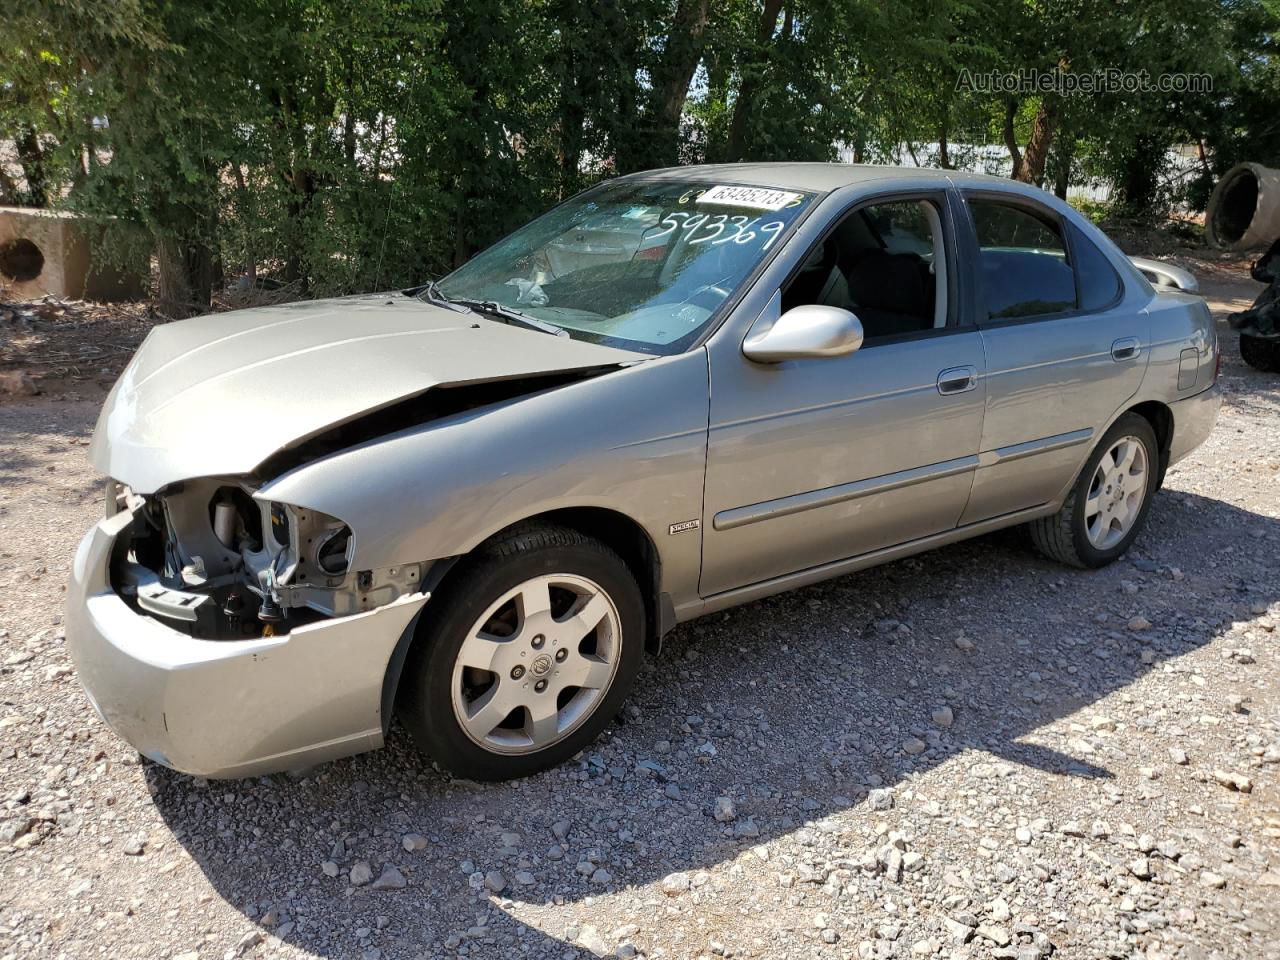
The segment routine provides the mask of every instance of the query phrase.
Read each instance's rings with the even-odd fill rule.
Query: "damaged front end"
[[[420,589],[422,564],[409,564],[378,570],[352,571],[356,535],[341,519],[308,509],[257,498],[254,487],[243,478],[207,478],[174,483],[148,496],[138,495],[122,484],[109,480],[106,501],[107,516],[128,510],[133,518],[116,541],[108,568],[112,588],[130,607],[196,639],[241,640],[250,637],[280,635],[322,618],[347,616],[379,607]]]

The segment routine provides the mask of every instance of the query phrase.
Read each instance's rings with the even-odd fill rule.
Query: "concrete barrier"
[[[49,296],[60,298],[113,301],[141,299],[146,294],[147,265],[142,255],[133,256],[123,267],[104,258],[104,226],[68,213],[30,208],[0,207],[0,295],[9,300],[33,299]]]

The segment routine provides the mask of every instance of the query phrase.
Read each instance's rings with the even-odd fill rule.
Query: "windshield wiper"
[[[516,325],[561,337],[569,337],[568,331],[563,328],[549,322],[541,320],[492,300],[482,300],[463,298],[453,298],[450,303],[462,305],[477,311],[494,316]]]
[[[541,320],[492,300],[447,297],[441,290],[437,281],[429,280],[420,286],[402,291],[407,296],[413,297],[460,312],[478,311],[497,317],[515,325],[563,337],[570,336],[565,329],[549,322]]]
[[[470,312],[470,308],[458,301],[451,300],[441,292],[437,281],[429,280],[419,286],[401,291],[406,296],[415,298],[459,312]]]

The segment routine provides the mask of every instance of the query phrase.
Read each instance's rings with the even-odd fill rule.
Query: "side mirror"
[[[1160,261],[1137,257],[1130,257],[1131,261],[1146,278],[1150,282],[1157,287],[1173,288],[1186,293],[1199,293],[1198,281],[1190,272],[1174,265]]]
[[[809,304],[795,307],[783,313],[770,325],[767,320],[770,309],[758,320],[743,344],[743,353],[748,359],[763,363],[775,363],[790,359],[843,356],[854,352],[862,345],[864,334],[860,320],[850,311],[830,306]],[[776,298],[770,305],[780,304],[780,299]]]

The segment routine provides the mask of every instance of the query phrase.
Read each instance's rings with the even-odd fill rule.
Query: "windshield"
[[[667,354],[682,352],[701,335],[724,302],[736,293],[812,201],[812,194],[770,188],[663,180],[606,183],[551,210],[472,259],[438,284],[438,291],[451,300],[492,302],[565,329],[571,337],[643,352]]]

